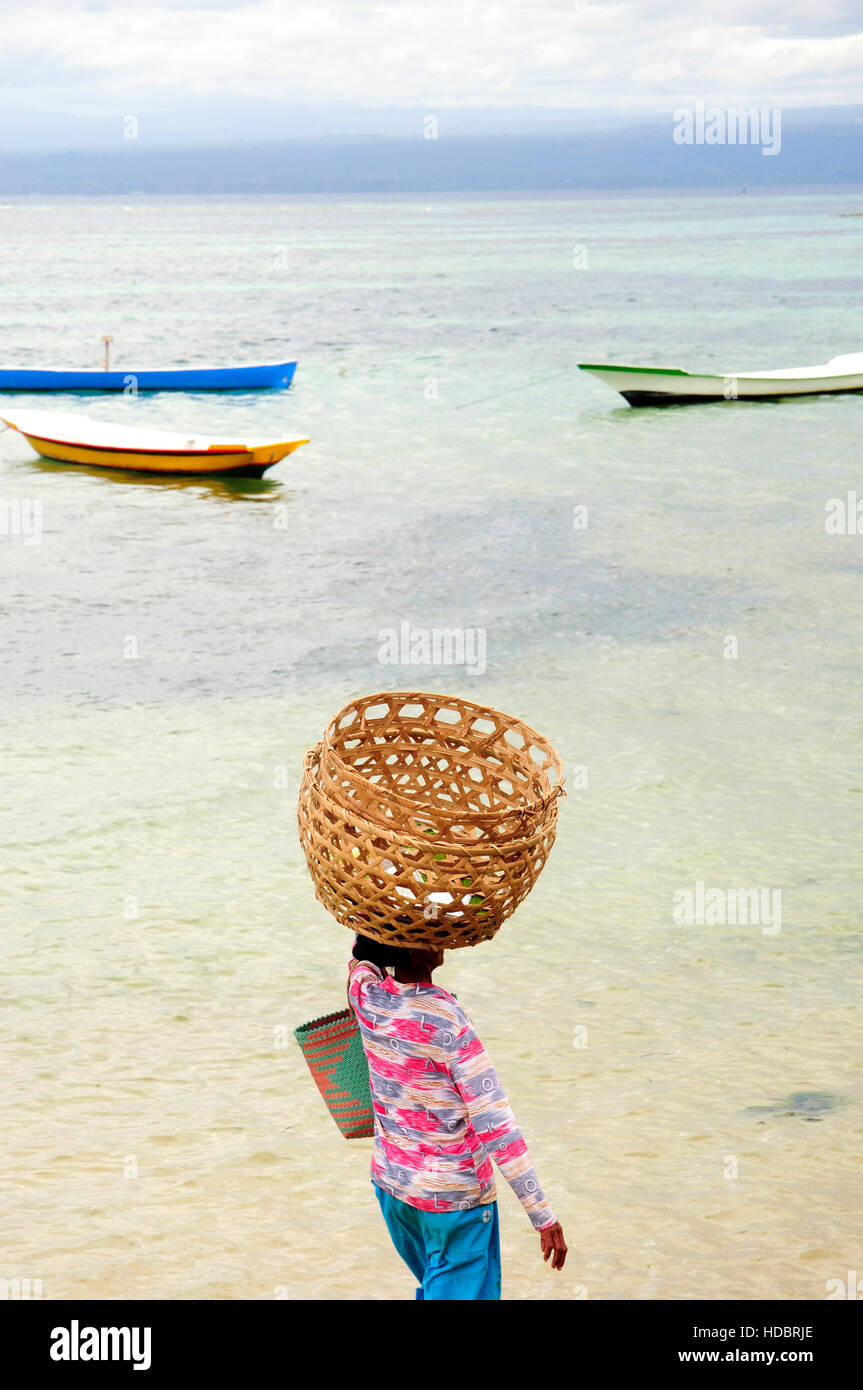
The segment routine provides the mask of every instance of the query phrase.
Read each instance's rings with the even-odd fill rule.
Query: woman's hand
[[[558,1270],[563,1268],[567,1252],[567,1248],[560,1222],[555,1222],[554,1224],[540,1231],[541,1248],[545,1262],[551,1257],[552,1268]]]

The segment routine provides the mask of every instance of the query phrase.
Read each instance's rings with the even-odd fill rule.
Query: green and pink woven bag
[[[330,1113],[343,1136],[349,1139],[371,1137],[375,1129],[367,1060],[353,1009],[347,1008],[298,1026],[294,1033],[316,1085]]]

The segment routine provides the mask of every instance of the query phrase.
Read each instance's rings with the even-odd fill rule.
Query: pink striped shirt
[[[433,983],[401,984],[374,964],[352,960],[349,969],[349,998],[359,1024],[369,1068],[375,1127],[371,1165],[372,1181],[397,1198],[426,1211],[464,1210],[496,1201],[493,1158],[538,1230],[554,1224],[555,1216],[538,1183],[526,1145],[493,1066],[465,1011],[454,997]]]

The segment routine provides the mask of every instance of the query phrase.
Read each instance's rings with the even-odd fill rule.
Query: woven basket
[[[529,892],[546,862],[555,838],[558,798],[562,791],[561,764],[552,747],[530,727],[495,710],[449,697],[410,692],[370,696],[346,708],[333,720],[323,741],[306,754],[298,808],[300,836],[319,899],[343,924],[368,937],[395,946],[456,948],[491,938]]]
[[[311,1021],[296,1028],[294,1034],[325,1104],[339,1129],[346,1138],[367,1138],[374,1134],[374,1122],[367,1061],[355,1015],[349,1008]]]

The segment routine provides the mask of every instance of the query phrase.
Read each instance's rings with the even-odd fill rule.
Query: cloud
[[[401,0],[262,0],[258,3],[182,0],[162,5],[130,4],[125,0],[0,0],[0,71],[7,110],[16,103],[79,112],[193,110],[198,103],[223,102],[226,109],[248,103],[276,111],[305,104],[369,108],[420,107],[432,112],[458,107],[573,109],[599,107],[662,112],[699,99],[722,105],[826,105],[858,102],[863,68],[863,21],[858,0],[826,0],[814,12],[810,0],[694,0],[536,0],[528,6],[511,0],[437,0],[433,5]]]

